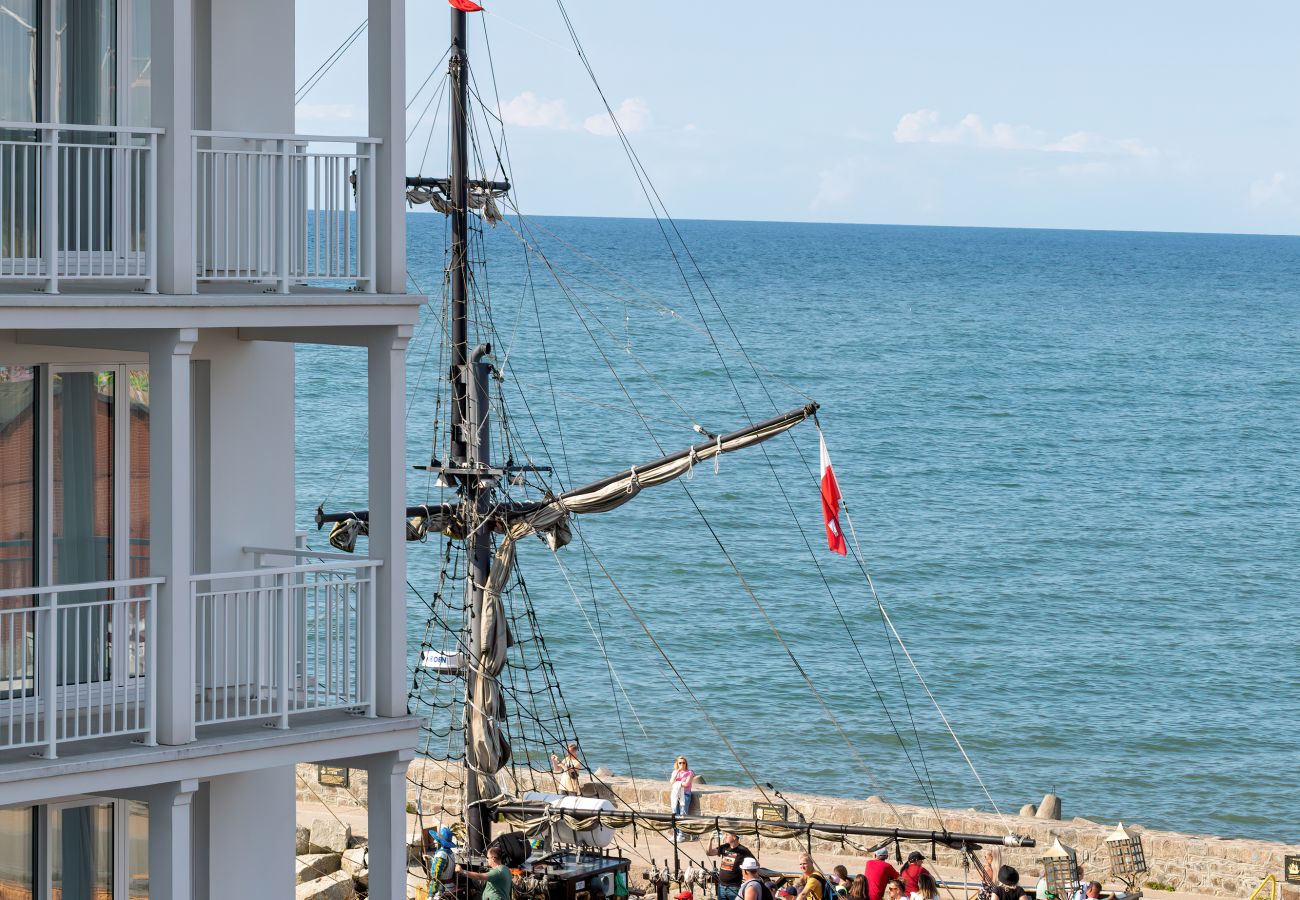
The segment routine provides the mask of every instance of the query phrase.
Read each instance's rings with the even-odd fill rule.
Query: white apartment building
[[[294,0],[0,0],[0,897],[4,900],[158,900],[292,897],[294,890],[295,763],[310,762],[365,769],[369,777],[370,891],[383,900],[405,897],[405,770],[416,742],[417,721],[405,712],[404,351],[423,298],[407,295],[404,258],[404,0],[368,0],[369,133],[350,137],[294,134]],[[355,346],[368,368],[368,396],[339,396],[339,404],[368,403],[370,558],[341,557],[297,549],[294,522],[294,352],[298,342]]]

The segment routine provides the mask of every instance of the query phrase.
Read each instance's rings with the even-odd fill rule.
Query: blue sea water
[[[530,230],[567,287],[522,251],[512,223],[486,233],[486,294],[517,458],[551,463],[562,486],[578,485],[699,440],[691,424],[721,433],[815,398],[838,476],[879,594],[998,806],[1008,813],[1052,790],[1063,797],[1066,817],[1296,841],[1300,811],[1300,462],[1300,238],[1281,237],[687,221],[678,224],[712,294],[651,220],[536,218]],[[924,803],[929,789],[941,807],[990,806],[886,632],[859,572],[825,550],[816,480],[817,432],[807,424],[786,437],[697,468],[689,482],[647,491],[623,508],[581,522],[584,539],[753,772],[779,788]],[[662,780],[679,752],[713,782],[746,783],[741,769],[666,668],[591,555],[577,541],[555,558],[530,538],[519,558],[590,765]],[[357,350],[301,348],[298,363],[298,497],[303,528],[317,504],[360,508],[365,502],[364,362]],[[434,301],[409,350],[408,462],[428,461],[438,372],[444,219],[409,216],[410,274]],[[847,752],[720,549],[720,541],[864,756],[866,767]],[[436,544],[408,545],[412,584],[431,592],[441,563]],[[609,671],[580,607],[599,625],[625,694],[621,735]],[[413,471],[411,502],[439,494]],[[411,601],[412,648],[424,633],[424,613]]]

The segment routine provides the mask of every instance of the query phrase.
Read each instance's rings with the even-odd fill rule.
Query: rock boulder
[[[1037,808],[1036,817],[1040,819],[1053,820],[1061,820],[1062,808],[1061,799],[1053,793],[1047,793]]]
[[[356,896],[356,892],[353,879],[344,873],[337,872],[317,879],[304,882],[297,886],[295,900],[353,900]]]
[[[309,842],[310,832],[307,826],[297,825],[295,832],[295,854],[300,856],[309,853]]]
[[[351,837],[351,827],[332,817],[317,817],[310,825],[309,850],[313,853],[341,853],[349,848]]]
[[[343,871],[355,877],[358,872],[368,868],[366,847],[357,847],[346,851],[341,856],[340,864]]]
[[[300,884],[320,878],[338,871],[340,867],[340,855],[324,853],[299,855],[295,857],[296,883]]]

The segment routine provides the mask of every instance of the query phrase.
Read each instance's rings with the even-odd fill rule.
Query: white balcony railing
[[[128,280],[140,282],[146,292],[154,293],[156,281],[156,175],[157,141],[162,129],[125,126],[100,126],[0,121],[0,280],[43,281],[46,292],[58,293],[60,280]]]
[[[59,743],[138,733],[147,746],[156,743],[155,652],[150,636],[154,631],[158,585],[163,582],[161,576],[35,588],[13,588],[0,591],[0,749],[35,747],[47,758],[56,758]]]
[[[374,291],[375,230],[374,147],[381,142],[375,138],[250,134],[234,132],[200,131],[194,133],[195,281],[267,282],[286,294],[293,282],[327,280],[352,281],[359,290]],[[330,145],[330,150],[308,149],[316,145]]]
[[[358,710],[374,716],[375,636],[373,621],[373,573],[379,561],[349,560],[253,569],[245,572],[195,576],[190,580],[196,633],[196,726],[250,719],[273,719],[280,728],[288,728],[291,714],[334,709]]]

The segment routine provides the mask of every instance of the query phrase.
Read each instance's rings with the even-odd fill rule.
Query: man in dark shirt
[[[754,853],[739,842],[738,835],[727,831],[723,837],[723,841],[715,846],[708,848],[707,855],[719,857],[718,874],[717,900],[736,900],[738,890],[744,879],[739,865],[745,858],[756,858]]]

